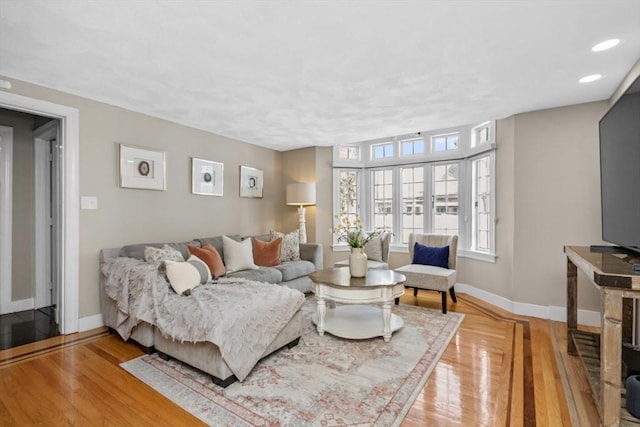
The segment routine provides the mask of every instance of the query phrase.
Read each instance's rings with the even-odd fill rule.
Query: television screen
[[[599,122],[600,136],[600,155],[602,214],[602,236],[604,241],[640,252],[640,76],[635,81],[611,108]]]

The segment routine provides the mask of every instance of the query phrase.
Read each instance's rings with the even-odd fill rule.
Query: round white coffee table
[[[361,278],[354,278],[350,276],[349,267],[340,267],[321,270],[311,273],[310,277],[314,284],[313,289],[317,302],[317,311],[312,320],[316,324],[318,333],[322,336],[325,331],[339,337],[350,339],[363,339],[382,336],[386,343],[390,341],[392,334],[403,326],[404,322],[401,318],[391,312],[394,300],[404,294],[404,289],[405,276],[390,270],[378,269],[369,269],[365,277]],[[343,303],[349,305],[335,306],[333,302]],[[330,304],[331,309],[327,310],[327,300]]]

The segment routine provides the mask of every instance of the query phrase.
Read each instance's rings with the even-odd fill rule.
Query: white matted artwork
[[[127,145],[123,144],[119,144],[120,160],[120,186],[126,188],[157,190],[163,191],[166,189],[165,166],[165,152]]]
[[[244,166],[240,166],[240,197],[255,198],[263,198],[263,171],[258,169]]]
[[[200,195],[223,196],[223,170],[224,164],[219,162],[212,161],[196,158],[192,158],[192,193]]]

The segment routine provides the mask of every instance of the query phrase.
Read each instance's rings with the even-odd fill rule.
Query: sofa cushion
[[[224,264],[220,255],[215,248],[211,245],[207,243],[203,248],[199,248],[194,246],[189,246],[189,251],[194,255],[203,261],[207,266],[211,274],[214,279],[225,275],[226,271]]]
[[[242,242],[238,242],[226,236],[223,236],[224,260],[225,266],[228,273],[236,271],[258,268],[253,261],[253,248],[251,239],[246,239]]]
[[[224,261],[223,241],[221,236],[212,237],[200,238],[195,239],[199,244],[196,246],[204,247],[207,243],[213,246],[217,251]],[[226,236],[238,242],[240,242],[242,239],[240,235],[235,234]]]
[[[281,264],[280,258],[281,250],[282,238],[277,238],[269,242],[268,242],[255,238],[252,238],[253,248],[253,257],[255,265],[268,267],[277,266]]]
[[[144,253],[144,260],[149,263],[153,263],[157,264],[168,260],[173,261],[180,262],[184,262],[185,258],[180,251],[169,246],[170,245],[165,244],[162,248],[158,248],[149,246],[145,248]]]
[[[282,275],[282,281],[287,281],[295,279],[300,277],[305,276],[315,271],[315,266],[312,262],[301,260],[296,261],[291,261],[283,262],[280,266],[274,267],[280,271]]]
[[[144,260],[144,251],[146,247],[162,248],[166,243],[145,243],[143,244],[138,244],[128,245],[121,247],[119,256]],[[190,255],[188,248],[188,245],[197,246],[201,246],[199,242],[194,240],[195,241],[172,243],[168,243],[169,246],[180,251],[184,259],[187,259]]]
[[[258,267],[257,269],[236,271],[227,275],[227,277],[241,278],[267,283],[272,283],[277,284],[282,282],[282,273],[275,267]]]

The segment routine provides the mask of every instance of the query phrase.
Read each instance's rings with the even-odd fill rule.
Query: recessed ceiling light
[[[602,77],[600,74],[593,74],[584,77],[580,79],[579,80],[580,83],[587,83],[592,82],[598,80]]]
[[[614,47],[620,43],[620,39],[610,39],[599,43],[592,47],[592,51],[597,52],[603,51]]]

